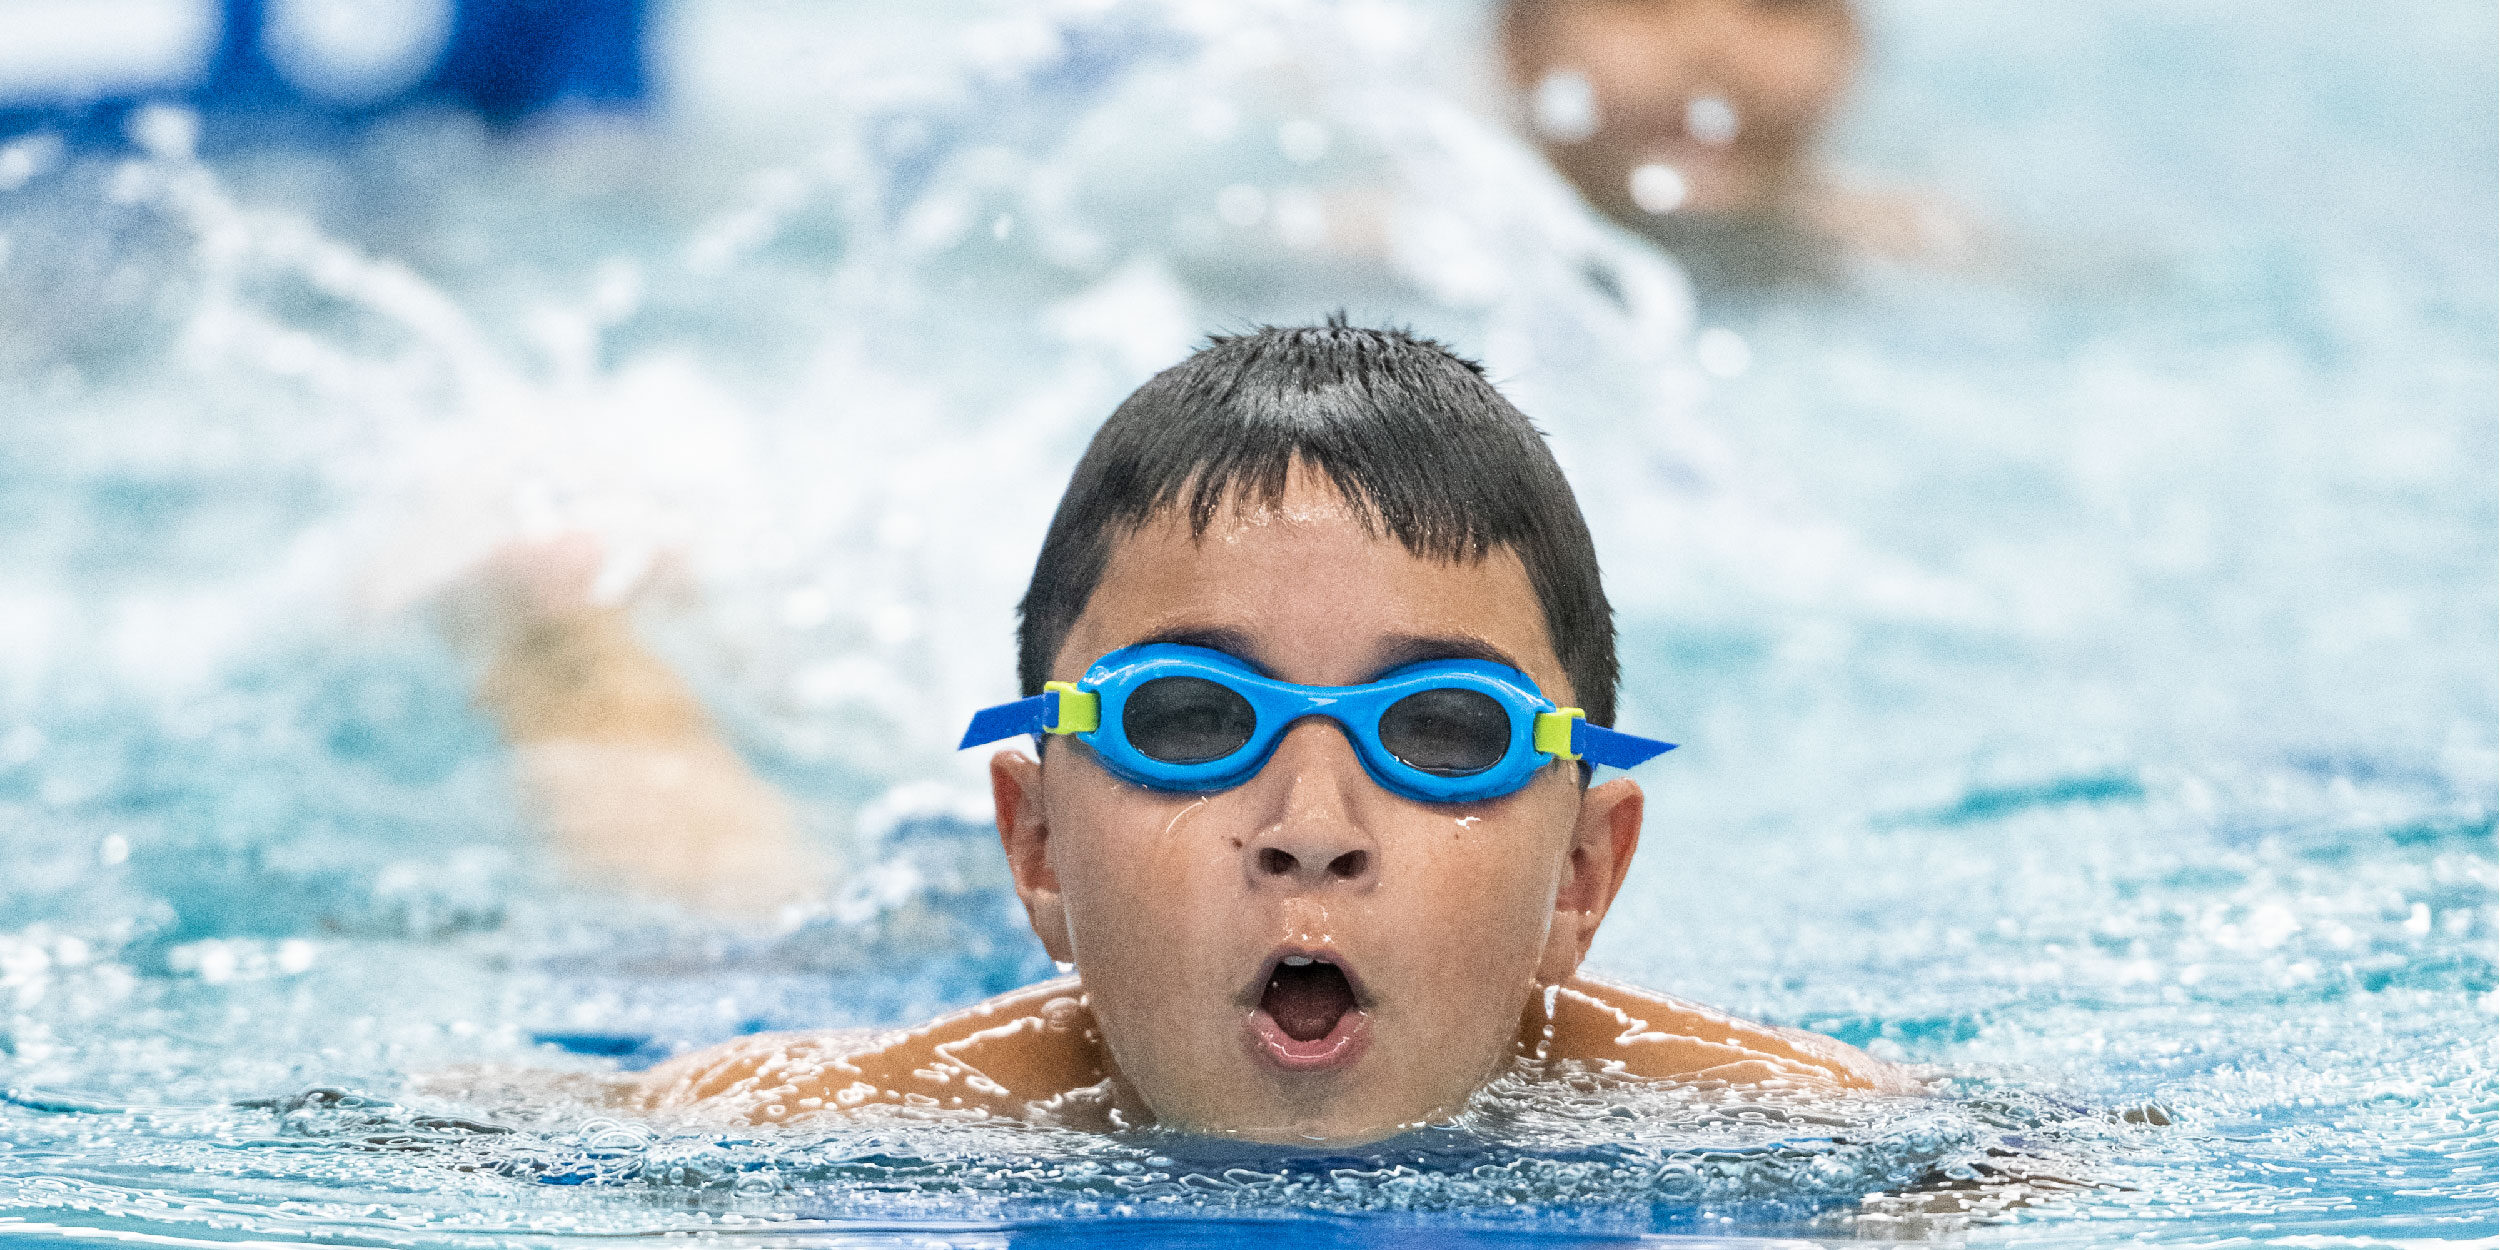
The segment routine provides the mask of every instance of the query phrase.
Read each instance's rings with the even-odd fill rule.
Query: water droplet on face
[[[1713,146],[1724,146],[1734,141],[1740,130],[1739,116],[1731,102],[1721,96],[1705,96],[1691,100],[1686,107],[1685,128],[1688,135],[1698,142]]]
[[[1688,185],[1683,175],[1673,167],[1662,163],[1647,163],[1634,169],[1629,176],[1629,188],[1635,204],[1644,212],[1659,215],[1671,213],[1683,205],[1688,195]]]
[[[1532,95],[1531,106],[1532,125],[1539,136],[1550,142],[1567,144],[1584,141],[1595,133],[1599,122],[1596,94],[1588,78],[1578,70],[1563,68],[1549,71],[1539,81]]]

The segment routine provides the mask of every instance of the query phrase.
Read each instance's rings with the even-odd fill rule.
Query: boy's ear
[[[1625,777],[1591,787],[1583,794],[1538,976],[1544,984],[1560,984],[1574,976],[1625,878],[1639,841],[1645,800],[1637,783]]]
[[[1048,855],[1049,830],[1042,801],[1041,762],[1017,750],[1002,750],[991,758],[990,769],[996,821],[1015,889],[1026,910],[1029,923],[1051,959],[1062,964],[1072,961],[1066,914],[1056,874]]]

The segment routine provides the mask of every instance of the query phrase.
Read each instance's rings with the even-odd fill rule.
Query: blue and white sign
[[[644,47],[648,0],[0,0],[0,134],[47,126],[88,138],[113,138],[132,107],[174,102],[197,109],[208,121],[212,137],[351,124],[415,101],[468,107],[497,123],[512,122],[553,106],[634,107],[647,95]]]

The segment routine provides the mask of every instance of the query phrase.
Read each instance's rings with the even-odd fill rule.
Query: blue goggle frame
[[[1465,802],[1505,796],[1525,786],[1541,767],[1558,760],[1578,760],[1627,769],[1676,746],[1590,724],[1579,708],[1557,708],[1523,672],[1482,660],[1433,660],[1406,666],[1368,684],[1332,687],[1295,685],[1262,676],[1228,653],[1190,645],[1155,643],[1121,648],[1101,657],[1077,683],[1046,682],[1045,693],[980,711],[971,721],[959,750],[1026,734],[1069,735],[1086,744],[1105,769],[1125,781],[1165,791],[1204,792],[1230,788],[1257,774],[1291,725],[1314,714],[1338,722],[1374,782],[1396,793],[1427,802]],[[1223,686],[1247,700],[1256,722],[1244,745],[1220,758],[1184,763],[1156,759],[1138,750],[1119,729],[1127,699],[1146,682],[1168,677],[1197,678]],[[1510,722],[1508,749],[1497,762],[1478,771],[1454,775],[1418,768],[1398,758],[1380,739],[1380,718],[1393,704],[1422,691],[1446,687],[1481,692],[1502,707]]]

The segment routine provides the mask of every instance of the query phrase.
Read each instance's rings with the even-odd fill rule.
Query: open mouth
[[[1358,1057],[1368,1035],[1367,1022],[1353,983],[1342,968],[1322,955],[1285,954],[1274,961],[1250,1023],[1261,1048],[1271,1060],[1290,1070],[1312,1070],[1344,1066]]]
[[[1297,955],[1280,961],[1270,978],[1260,1006],[1289,1038],[1301,1042],[1317,1041],[1331,1033],[1346,1014],[1356,1009],[1351,985],[1337,965]]]

